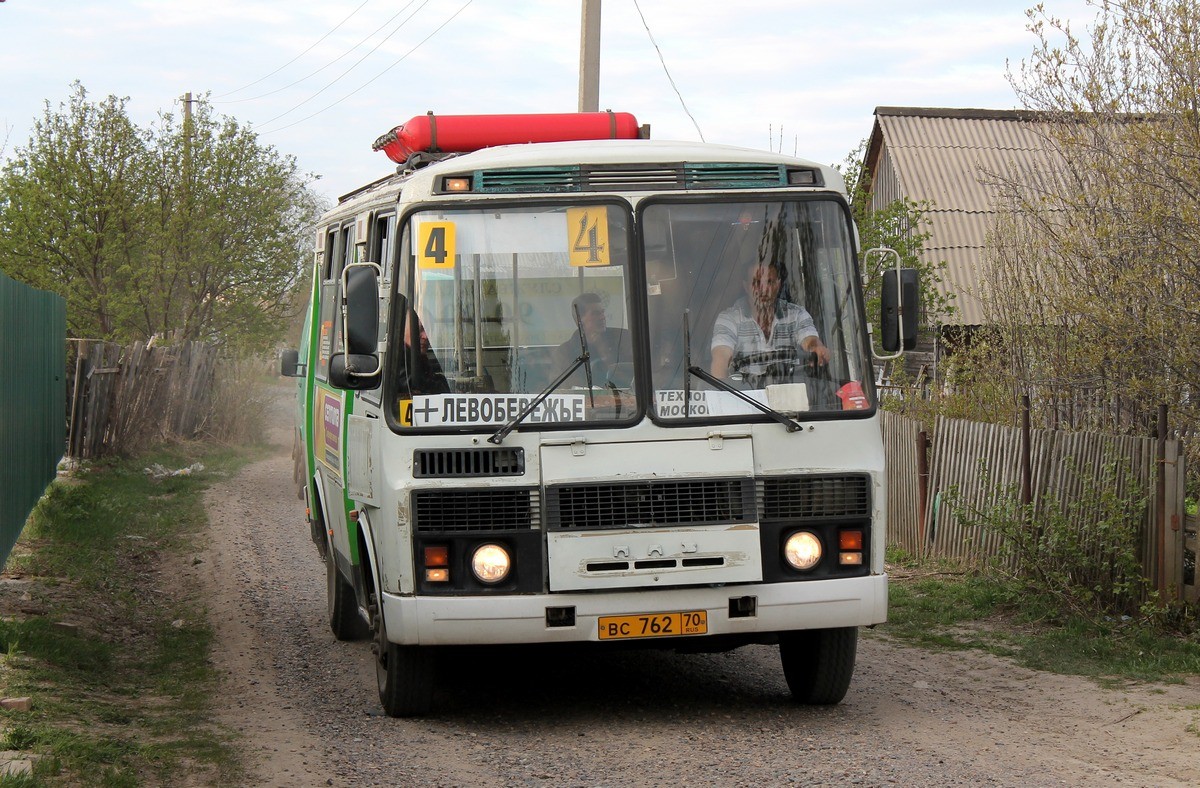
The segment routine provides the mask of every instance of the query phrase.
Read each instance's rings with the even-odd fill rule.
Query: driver
[[[821,366],[828,363],[831,354],[818,336],[812,316],[803,307],[778,299],[782,280],[775,266],[755,260],[745,264],[743,287],[746,295],[719,314],[714,324],[711,346],[711,374],[718,378],[728,378],[731,372],[740,371],[753,375],[766,373],[768,362],[738,363],[741,359],[752,354],[781,350],[791,350],[795,360],[799,360],[799,350],[813,353]],[[731,370],[731,361],[736,367]]]

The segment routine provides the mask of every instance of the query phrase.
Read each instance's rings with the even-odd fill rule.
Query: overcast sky
[[[0,142],[7,156],[26,144],[46,101],[56,108],[67,99],[72,81],[80,80],[94,101],[111,94],[128,98],[133,121],[148,127],[160,111],[178,113],[182,93],[208,94],[216,110],[251,126],[280,151],[296,157],[302,170],[321,176],[314,187],[331,199],[390,172],[394,164],[371,149],[372,140],[415,115],[576,111],[579,86],[580,0],[290,0],[0,0]],[[1034,0],[919,0],[903,3],[868,0],[603,0],[600,108],[633,113],[659,139],[700,140],[774,150],[836,165],[869,134],[875,106],[925,106],[1009,109],[1018,105],[1004,74],[1029,57],[1036,43],[1023,12]],[[1047,10],[1082,31],[1095,15],[1085,0],[1044,0]]]

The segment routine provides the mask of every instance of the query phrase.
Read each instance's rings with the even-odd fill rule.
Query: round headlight
[[[511,567],[511,557],[505,548],[497,544],[486,544],[477,548],[473,554],[471,564],[472,570],[476,578],[481,582],[487,584],[496,584],[502,582],[509,574]]]
[[[822,555],[822,547],[819,539],[813,533],[806,531],[800,531],[793,534],[786,540],[783,550],[784,556],[789,565],[798,570],[803,571],[810,570],[819,563]]]

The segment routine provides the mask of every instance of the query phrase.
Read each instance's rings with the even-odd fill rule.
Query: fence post
[[[1155,525],[1157,532],[1156,588],[1161,596],[1166,590],[1166,465],[1167,406],[1161,403],[1158,408],[1156,455],[1155,501]]]
[[[67,456],[79,460],[83,455],[81,446],[84,434],[83,413],[83,398],[82,393],[86,372],[90,365],[86,356],[87,352],[86,342],[82,340],[73,340],[76,344],[76,354],[73,387],[71,395],[71,402],[68,441]]]
[[[1031,465],[1031,438],[1030,415],[1030,399],[1027,394],[1022,396],[1020,452],[1021,496],[1021,503],[1023,508],[1027,508],[1031,502],[1032,498]]]
[[[918,433],[917,440],[918,499],[918,539],[921,553],[925,553],[926,545],[926,520],[928,501],[929,474],[928,461],[929,441],[928,434],[924,429]]]

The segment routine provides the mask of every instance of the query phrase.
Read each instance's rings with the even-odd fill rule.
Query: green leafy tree
[[[250,349],[267,347],[287,329],[295,304],[292,294],[311,252],[310,231],[322,207],[291,158],[260,142],[255,134],[231,119],[217,117],[203,100],[181,118],[163,113],[154,129],[140,130],[127,118],[125,98],[92,103],[77,82],[69,103],[55,111],[48,105],[27,147],[19,149],[0,177],[0,265],[14,277],[64,294],[74,335],[128,341],[160,335]]]
[[[76,82],[67,104],[53,112],[48,101],[27,148],[19,148],[0,176],[0,267],[13,278],[63,295],[67,299],[69,331],[76,336],[119,337],[129,317],[132,273],[145,253],[145,211],[150,190],[148,166],[149,135],[130,122],[125,109],[126,100],[111,96],[98,104],[88,101],[85,89]]]
[[[140,288],[144,332],[168,326],[186,338],[240,344],[255,344],[275,336],[294,310],[292,293],[311,251],[311,232],[321,206],[300,175],[293,159],[259,143],[254,133],[229,118],[217,118],[203,100],[180,120],[164,114],[156,134],[153,244],[142,272],[147,286]]]

